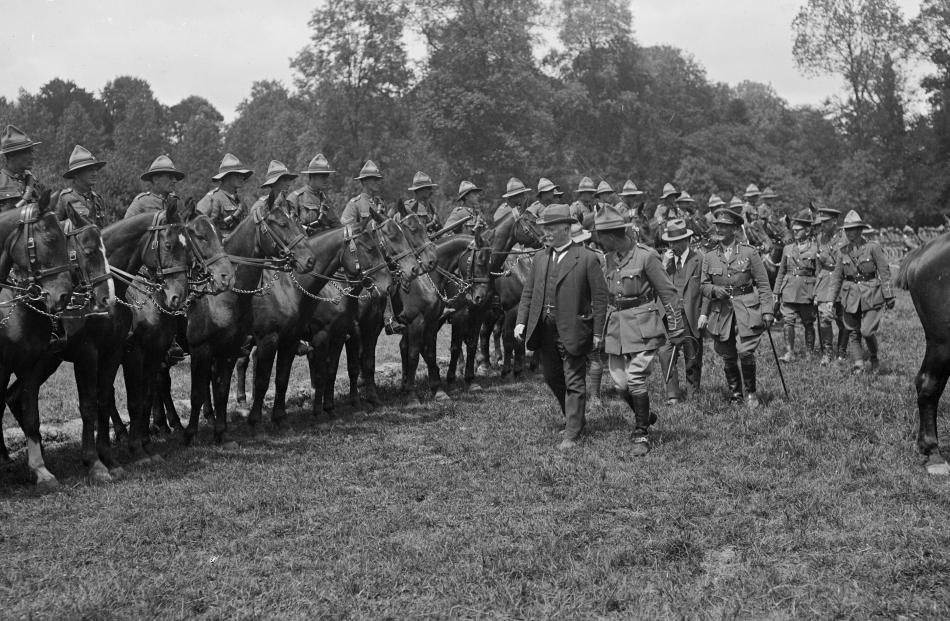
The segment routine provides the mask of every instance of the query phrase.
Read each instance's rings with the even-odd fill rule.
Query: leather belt
[[[872,275],[863,275],[845,276],[845,280],[851,282],[867,282],[878,278],[876,273]]]
[[[752,283],[747,283],[743,285],[739,285],[723,286],[724,290],[732,297],[739,295],[744,295],[750,293],[755,290]]]
[[[815,275],[815,271],[811,269],[797,269],[791,271],[791,274],[796,276],[811,277]]]
[[[613,304],[618,310],[625,310],[642,306],[649,303],[653,302],[653,298],[649,296],[615,296]]]

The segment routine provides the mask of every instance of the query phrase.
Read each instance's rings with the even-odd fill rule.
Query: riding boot
[[[795,329],[794,325],[784,325],[784,336],[786,344],[786,352],[778,359],[782,362],[789,363],[794,362],[795,358],[794,350],[795,334]]]
[[[740,361],[746,398],[749,407],[754,408],[760,404],[756,392],[756,364],[754,355],[749,356],[740,358]]]
[[[849,336],[850,332],[842,326],[839,328],[836,355],[837,359],[842,360],[848,356],[849,348]]]
[[[741,377],[738,364],[738,360],[734,358],[723,358],[723,364],[725,376],[731,396],[730,400],[736,402],[742,400],[742,394]]]
[[[848,348],[852,363],[852,372],[856,374],[863,373],[865,365],[864,362],[864,355],[860,333],[856,332],[849,340],[849,350]]]
[[[821,366],[827,366],[833,360],[834,354],[834,340],[833,329],[831,325],[827,325],[819,324],[819,341],[821,353]]]
[[[632,456],[644,456],[650,452],[651,446],[649,439],[649,427],[657,420],[655,415],[650,412],[650,402],[648,393],[642,393],[630,396],[630,401],[634,414],[634,429],[631,435],[631,439],[633,443],[631,450]]]
[[[815,327],[813,323],[811,324],[805,324],[804,342],[805,344],[805,356],[813,356],[815,352]]]
[[[869,336],[865,338],[869,355],[869,371],[873,373],[877,371],[879,367],[878,350],[878,342],[876,336]]]

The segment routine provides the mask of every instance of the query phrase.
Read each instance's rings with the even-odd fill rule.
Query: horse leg
[[[512,373],[515,378],[519,377],[523,370],[524,359],[523,350],[519,348],[513,333],[513,323],[516,317],[510,312],[505,315],[502,331],[504,346],[503,374]]]
[[[254,375],[252,403],[248,419],[248,423],[252,430],[259,434],[258,426],[262,419],[263,402],[269,385],[277,350],[277,335],[267,335],[264,339],[257,339],[257,347],[256,358],[254,362]]]
[[[145,449],[148,433],[148,416],[150,412],[146,411],[144,366],[144,354],[139,346],[128,346],[122,361],[122,366],[126,389],[129,418],[129,435],[127,443],[133,464],[140,464],[150,462],[150,456]]]
[[[449,366],[446,375],[446,381],[453,384],[456,380],[456,373],[459,360],[462,350],[462,326],[464,322],[459,316],[459,310],[453,317],[451,323],[450,357]]]
[[[483,315],[480,313],[473,312],[469,314],[469,320],[464,327],[463,336],[466,349],[466,361],[464,378],[469,390],[476,391],[481,390],[481,386],[475,382],[475,366],[477,354],[478,341],[481,331]]]
[[[218,358],[214,367],[212,389],[214,393],[213,397],[214,409],[214,442],[223,448],[231,450],[238,447],[236,442],[227,440],[226,435],[228,426],[227,421],[227,407],[230,390],[231,379],[236,362],[236,358]]]
[[[378,406],[382,403],[377,392],[375,376],[376,360],[376,347],[379,335],[383,328],[382,314],[370,316],[364,327],[361,327],[361,345],[360,350],[361,374],[364,386],[364,399],[373,406]]]
[[[179,416],[172,395],[171,388],[170,367],[163,365],[159,372],[157,390],[157,400],[163,409],[168,423],[172,431],[179,431],[183,430],[182,422]]]
[[[950,475],[950,467],[940,454],[938,441],[936,420],[938,403],[950,375],[950,344],[935,344],[928,341],[923,362],[916,377],[915,385],[918,393],[919,429],[917,444],[919,452],[927,457],[926,467],[929,474]]]
[[[154,433],[170,434],[172,430],[169,424],[169,420],[166,413],[164,394],[167,385],[170,391],[170,382],[169,369],[164,360],[159,366],[155,378],[155,385],[152,398],[147,406],[150,410],[152,415],[152,424],[149,430]]]
[[[492,335],[494,342],[495,358],[496,364],[502,364],[504,361],[504,351],[503,344],[505,325],[507,318],[507,313],[506,313],[496,321],[492,327]]]
[[[20,401],[22,407],[20,425],[27,442],[27,461],[30,469],[36,477],[36,487],[40,490],[50,490],[58,487],[59,483],[50,471],[46,468],[43,453],[38,406],[38,394],[40,386],[41,375],[33,368],[21,376],[22,386]]]
[[[281,428],[286,418],[286,396],[292,367],[300,341],[297,337],[278,341],[275,374],[275,395],[271,418],[275,427]]]
[[[436,401],[447,401],[451,399],[443,389],[440,371],[437,358],[437,339],[439,328],[438,322],[427,322],[423,328],[421,354],[426,363],[429,383],[429,388]]]
[[[349,400],[352,407],[357,410],[362,409],[362,399],[358,390],[360,381],[361,363],[361,339],[356,330],[345,342],[345,347],[347,358],[347,369],[349,381]],[[340,358],[344,344],[338,343],[336,339],[332,339],[332,344],[329,349],[328,366],[333,366],[333,372],[328,374],[329,385],[327,389],[332,402],[333,386],[338,368]],[[331,412],[332,406],[328,411],[325,404],[325,411]]]
[[[410,406],[417,406],[421,404],[415,390],[415,379],[418,367],[420,352],[420,347],[425,318],[421,316],[416,318],[411,322],[400,340],[400,350],[402,366],[402,390],[407,393]]]
[[[82,425],[81,454],[83,463],[87,469],[89,480],[96,483],[105,483],[114,480],[108,468],[101,458],[96,437],[97,425],[100,419],[101,385],[99,378],[99,363],[98,348],[79,348],[83,350],[78,359],[74,361],[73,367],[79,402]],[[103,416],[107,430],[104,435],[107,460],[111,457],[111,447],[108,434],[108,418]]]
[[[250,352],[248,351],[237,359],[236,368],[237,379],[236,394],[237,403],[239,407],[246,407],[246,377],[250,359]]]
[[[197,435],[199,424],[199,418],[204,404],[211,401],[212,360],[210,346],[202,345],[197,347],[193,347],[191,353],[191,379],[189,423],[185,430],[183,441],[185,445],[190,445]]]

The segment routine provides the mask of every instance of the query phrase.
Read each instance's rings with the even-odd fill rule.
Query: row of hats
[[[569,207],[563,204],[554,204],[547,207],[536,222],[541,225],[550,225],[564,223],[568,223],[572,225],[571,233],[572,239],[576,242],[585,241],[591,237],[591,233],[585,229],[570,212]],[[598,231],[615,230],[633,228],[636,224],[628,221],[617,207],[612,205],[604,205],[596,210],[593,221],[593,228]],[[671,242],[690,237],[693,233],[687,226],[684,219],[674,219],[667,222],[664,231],[661,236],[664,241]]]

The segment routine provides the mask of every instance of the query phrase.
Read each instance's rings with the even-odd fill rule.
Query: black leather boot
[[[820,365],[825,366],[831,363],[834,357],[834,342],[833,329],[831,325],[825,325],[819,324],[819,340],[821,352],[821,358]]]
[[[741,377],[737,359],[728,359],[724,358],[723,363],[725,376],[731,396],[730,401],[737,402],[742,400],[742,394]]]
[[[869,365],[868,370],[873,373],[877,371],[879,367],[878,350],[878,342],[876,336],[870,336],[865,338],[869,355]]]
[[[649,427],[657,421],[656,416],[651,413],[649,397],[647,393],[630,396],[630,401],[634,414],[634,429],[631,435],[631,440],[633,444],[631,451],[632,456],[645,456],[651,451],[651,445],[649,439]]]
[[[815,328],[814,324],[805,324],[804,340],[805,348],[805,356],[813,356],[815,349]]]
[[[742,381],[743,379],[747,404],[752,408],[758,407],[759,403],[758,397],[756,393],[756,365],[754,356],[751,355],[747,357],[740,358],[740,362],[742,369]]]

